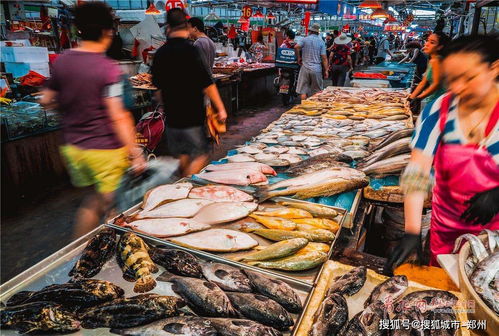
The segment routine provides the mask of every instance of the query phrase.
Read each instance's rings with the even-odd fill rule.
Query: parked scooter
[[[286,106],[292,104],[295,99],[298,95],[296,91],[297,80],[300,67],[297,61],[296,55],[294,49],[286,48],[278,48],[276,56],[276,66],[279,70],[279,76],[276,80],[278,87],[279,91],[278,91],[281,96],[283,105]]]

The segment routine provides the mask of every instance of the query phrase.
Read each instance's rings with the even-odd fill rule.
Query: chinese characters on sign
[[[420,330],[443,330],[458,329],[462,327],[471,330],[486,330],[486,320],[471,320],[463,322],[456,320],[421,320],[423,321],[415,320],[411,321],[407,319],[385,319],[379,321],[379,330],[407,330],[411,329]]]

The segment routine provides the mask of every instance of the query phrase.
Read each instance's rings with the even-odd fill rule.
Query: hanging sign
[[[252,15],[253,13],[252,14],[252,9],[251,7],[246,5],[242,9],[242,17],[243,17],[248,20]]]
[[[184,3],[180,0],[167,0],[166,4],[165,5],[165,11],[168,11],[175,8],[185,9],[185,7]]]
[[[308,34],[308,29],[310,21],[311,13],[312,12],[306,11],[304,14],[304,18],[302,19],[301,24],[305,29],[305,33]]]
[[[316,0],[276,0],[276,2],[287,3],[307,4],[316,4],[320,1]]]

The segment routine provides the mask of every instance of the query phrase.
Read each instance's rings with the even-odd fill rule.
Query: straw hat
[[[334,43],[340,45],[342,45],[350,43],[352,39],[349,37],[344,33],[341,34],[341,35],[334,39]]]
[[[314,32],[319,33],[320,31],[320,25],[317,23],[313,23],[309,28],[308,30],[312,32]]]

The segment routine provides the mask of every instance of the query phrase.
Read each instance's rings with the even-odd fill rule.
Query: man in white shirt
[[[378,49],[377,54],[375,60],[375,64],[379,64],[385,61],[386,59],[387,54],[393,57],[393,53],[390,50],[390,42],[394,39],[394,35],[390,34],[388,37],[384,36],[383,36],[378,44]]]

